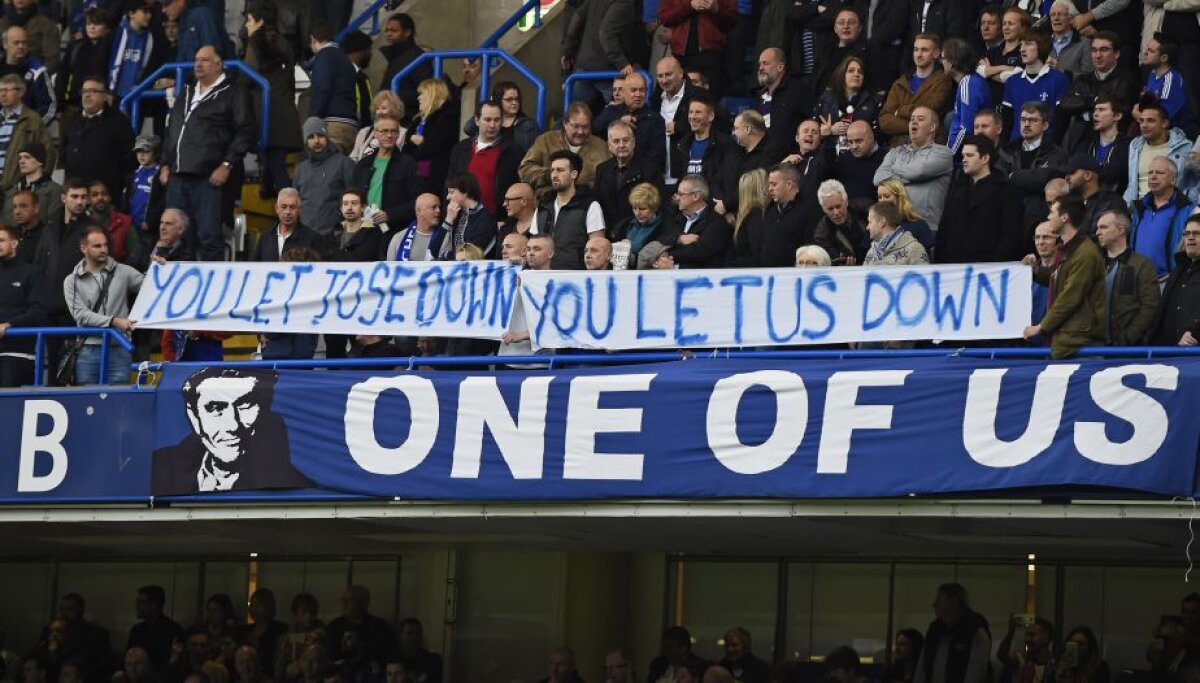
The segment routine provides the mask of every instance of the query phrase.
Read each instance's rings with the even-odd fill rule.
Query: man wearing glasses
[[[415,162],[410,156],[399,153],[396,147],[401,128],[399,118],[393,113],[381,113],[376,116],[373,133],[378,144],[375,152],[365,154],[358,162],[354,172],[354,186],[366,189],[368,209],[365,213],[366,219],[378,226],[385,223],[396,227],[408,225],[415,217],[414,201],[422,192],[423,184]]]
[[[1114,33],[1100,30],[1092,39],[1090,50],[1092,71],[1078,74],[1074,79],[1071,88],[1060,102],[1061,115],[1069,117],[1067,134],[1063,141],[1066,148],[1073,153],[1092,136],[1093,129],[1092,120],[1093,109],[1099,96],[1107,96],[1124,105],[1119,113],[1124,118],[1128,119],[1128,112],[1124,110],[1131,105],[1140,88],[1134,74],[1120,64],[1119,37]]]
[[[549,131],[538,137],[522,161],[519,168],[520,179],[530,185],[539,193],[551,188],[551,159],[554,152],[569,151],[579,156],[582,165],[576,182],[581,185],[592,186],[597,166],[611,156],[605,141],[591,134],[592,114],[586,103],[576,102],[569,105],[562,129]]]
[[[1160,345],[1196,346],[1200,337],[1200,215],[1194,215],[1189,218],[1183,233],[1182,250],[1175,255],[1176,265],[1166,283],[1163,293],[1163,301],[1154,337],[1154,343]]]
[[[66,176],[103,181],[110,195],[113,205],[120,206],[125,187],[125,179],[136,164],[133,152],[134,135],[128,117],[109,104],[107,87],[101,77],[87,77],[83,82],[81,92],[82,114],[68,124],[63,133],[63,164]]]

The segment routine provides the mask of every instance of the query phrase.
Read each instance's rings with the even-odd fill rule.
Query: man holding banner
[[[414,203],[416,218],[402,231],[395,234],[391,239],[386,250],[386,261],[430,261],[435,260],[448,233],[441,225],[441,211],[439,197],[430,193],[424,193],[417,197]]]
[[[1050,335],[1053,359],[1070,358],[1080,347],[1103,344],[1105,340],[1103,324],[1105,305],[1104,263],[1098,246],[1078,228],[1084,213],[1083,201],[1076,195],[1066,195],[1058,199],[1051,207],[1049,216],[1063,239],[1056,258],[1057,268],[1034,267],[1034,276],[1037,281],[1049,286],[1049,308],[1041,322],[1026,328],[1023,338],[1030,340],[1040,334]]]

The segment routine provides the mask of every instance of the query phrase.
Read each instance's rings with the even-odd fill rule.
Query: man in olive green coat
[[[1070,358],[1080,347],[1105,344],[1104,324],[1105,306],[1104,262],[1099,248],[1079,229],[1084,213],[1083,201],[1077,195],[1064,195],[1052,204],[1049,214],[1062,239],[1053,268],[1034,265],[1034,277],[1038,282],[1049,286],[1049,304],[1047,312],[1040,323],[1026,328],[1023,337],[1028,340],[1040,334],[1047,335],[1051,339],[1052,359]]]
[[[1154,262],[1129,248],[1128,239],[1132,218],[1123,207],[1102,213],[1096,225],[1096,238],[1104,253],[1105,273],[1106,315],[1104,319],[1106,340],[1109,345],[1125,346],[1146,344],[1155,322],[1161,299]]]

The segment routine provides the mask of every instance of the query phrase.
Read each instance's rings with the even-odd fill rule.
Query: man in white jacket
[[[921,106],[914,109],[909,122],[909,142],[889,151],[876,171],[873,179],[876,186],[893,176],[905,185],[911,203],[933,232],[937,230],[953,170],[953,154],[947,146],[936,143],[935,136],[939,123],[937,114],[931,108]]]

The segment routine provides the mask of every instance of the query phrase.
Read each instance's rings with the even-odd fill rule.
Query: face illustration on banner
[[[254,433],[254,429],[262,408],[255,390],[260,381],[254,377],[214,377],[202,381],[193,389],[194,400],[189,401],[187,407],[188,417],[194,432],[199,435],[209,453],[222,463],[232,464],[245,454],[245,448]]]
[[[187,377],[180,389],[190,433],[176,445],[161,448],[154,453],[152,491],[156,496],[204,492],[274,488],[291,488],[309,486],[310,482],[291,465],[287,430],[283,417],[272,411],[277,375],[269,372],[248,372],[235,368],[206,368]]]

